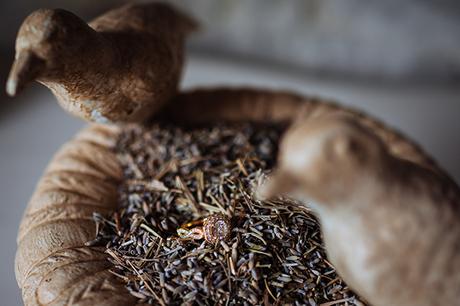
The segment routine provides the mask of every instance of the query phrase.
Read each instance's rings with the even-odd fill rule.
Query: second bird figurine
[[[280,194],[293,197],[310,206],[319,218],[328,256],[342,278],[373,306],[417,306],[460,305],[460,193],[458,187],[449,178],[411,162],[393,156],[379,138],[370,131],[351,119],[338,117],[305,120],[290,129],[281,143],[278,169],[258,191],[260,199],[269,198]]]
[[[185,37],[197,26],[192,19],[164,3],[150,3],[146,4],[129,4],[110,11],[92,21],[89,25],[77,16],[67,11],[59,9],[41,9],[34,12],[26,18],[19,30],[16,42],[16,56],[7,83],[7,92],[14,97],[29,81],[36,80],[50,89],[57,98],[61,106],[72,114],[87,120],[103,123],[108,122],[140,122],[148,118],[175,94],[181,74],[183,63],[184,43]]]

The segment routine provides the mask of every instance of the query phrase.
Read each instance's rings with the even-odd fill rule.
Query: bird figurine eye
[[[215,214],[203,219],[190,222],[183,225],[178,229],[177,228],[177,233],[180,239],[187,240],[199,240],[203,239],[209,243],[214,244],[222,240],[223,241],[230,239],[231,229],[231,224],[229,218],[221,214]]]

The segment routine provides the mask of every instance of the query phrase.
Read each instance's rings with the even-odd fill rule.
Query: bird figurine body
[[[16,56],[7,83],[7,92],[14,97],[29,81],[36,80],[50,89],[57,98],[61,106],[71,113],[87,120],[99,122],[139,122],[145,120],[161,107],[175,94],[182,71],[185,37],[197,26],[192,19],[165,3],[148,3],[146,4],[128,4],[104,14],[88,24],[72,13],[61,9],[40,9],[28,16],[20,27],[16,42]]]
[[[448,177],[392,155],[382,141],[368,129],[349,118],[331,117],[305,120],[288,130],[281,143],[277,169],[257,191],[260,200],[282,195],[297,199],[309,206],[317,215],[320,222],[328,256],[340,275],[349,286],[374,306],[386,306],[390,305],[409,306],[460,305],[460,190]]]

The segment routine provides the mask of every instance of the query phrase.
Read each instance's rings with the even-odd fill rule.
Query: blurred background
[[[252,0],[196,0],[186,1],[172,0],[174,4],[193,15],[202,25],[202,29],[190,40],[187,65],[181,88],[222,85],[239,86],[254,86],[294,90],[306,94],[320,96],[362,109],[399,129],[422,145],[452,176],[456,181],[460,183],[460,119],[460,2],[455,0],[367,0]],[[15,237],[20,218],[35,185],[48,161],[59,146],[85,124],[68,115],[58,107],[53,96],[43,87],[33,85],[16,99],[6,97],[4,90],[0,90],[0,192],[2,199],[0,210],[0,238],[3,244],[0,248],[0,286],[1,305],[21,305],[20,293],[14,278]],[[14,54],[14,39],[22,20],[35,9],[43,7],[67,9],[88,20],[110,8],[128,1],[48,0],[16,0],[0,2],[0,85],[3,89]]]

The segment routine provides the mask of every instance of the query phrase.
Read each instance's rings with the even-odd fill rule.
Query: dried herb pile
[[[116,151],[124,167],[125,180],[120,189],[121,209],[110,216],[94,215],[98,229],[97,241],[104,243],[114,265],[112,272],[125,281],[130,292],[142,301],[156,305],[343,305],[362,305],[337,275],[325,255],[317,222],[306,208],[289,201],[260,202],[253,198],[252,191],[274,164],[281,130],[274,126],[246,125],[225,125],[187,130],[172,126],[156,125],[148,129],[132,126],[126,128],[119,140]],[[218,213],[231,217],[232,232],[229,239],[212,245],[204,241],[178,239],[177,230],[182,224]]]

